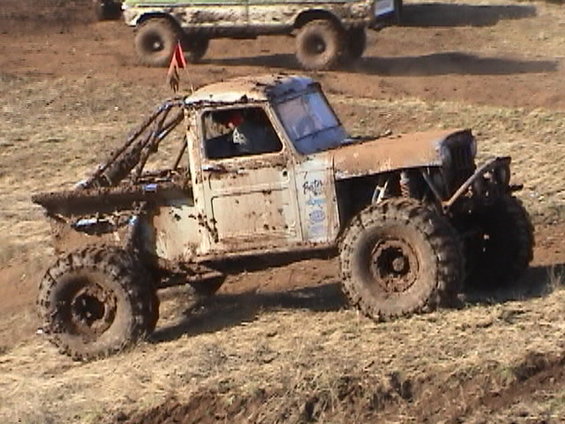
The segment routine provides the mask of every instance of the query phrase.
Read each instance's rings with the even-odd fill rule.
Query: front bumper
[[[509,184],[510,180],[510,170],[511,156],[493,158],[482,165],[456,190],[450,198],[442,202],[442,207],[445,212],[449,212],[458,201],[466,199],[475,202],[479,201],[483,203],[491,201],[497,198],[502,194],[511,191],[519,190],[522,186],[512,186]]]

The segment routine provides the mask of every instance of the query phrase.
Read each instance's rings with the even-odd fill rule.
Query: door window
[[[282,151],[282,144],[270,120],[262,107],[248,107],[246,108],[236,108],[205,112],[203,118],[204,149],[207,159],[219,159],[262,154]]]

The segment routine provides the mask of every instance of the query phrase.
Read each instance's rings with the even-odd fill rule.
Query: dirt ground
[[[520,195],[536,223],[536,249],[532,269],[510,292],[467,293],[461,310],[448,310],[376,326],[347,308],[339,292],[335,262],[314,260],[231,278],[206,310],[186,311],[182,290],[164,293],[162,320],[153,340],[132,352],[92,364],[74,364],[35,334],[34,300],[37,281],[51,257],[47,228],[39,209],[30,204],[30,193],[74,185],[161,100],[171,95],[164,82],[165,70],[139,67],[133,52],[133,31],[120,22],[92,22],[87,1],[35,1],[4,0],[0,16],[0,239],[0,421],[28,423],[98,422],[111,423],[323,422],[474,423],[565,423],[565,289],[565,54],[565,9],[559,4],[505,1],[407,2],[404,25],[369,34],[369,48],[359,64],[334,71],[316,73],[347,127],[354,133],[406,132],[441,127],[473,127],[484,154],[512,154],[515,179],[526,184]],[[190,65],[181,85],[185,89],[232,76],[271,72],[301,72],[293,55],[293,39],[286,37],[262,37],[256,40],[214,40],[203,64]]]

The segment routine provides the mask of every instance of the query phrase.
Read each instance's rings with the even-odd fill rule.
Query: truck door
[[[201,166],[206,213],[210,230],[213,234],[212,251],[240,251],[287,245],[301,238],[294,174],[293,158],[281,141],[266,111],[257,105],[204,112],[202,119],[203,155]]]

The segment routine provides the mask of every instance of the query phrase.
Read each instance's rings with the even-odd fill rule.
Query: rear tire
[[[323,70],[333,68],[338,62],[343,52],[344,47],[343,36],[343,32],[340,27],[328,20],[314,20],[306,24],[300,29],[296,38],[296,55],[299,62],[305,69],[312,70]]]
[[[140,24],[137,30],[135,38],[135,46],[136,52],[141,62],[147,66],[158,67],[164,67],[169,65],[178,41],[182,39],[182,31],[175,24],[168,20],[160,19],[150,19]]]
[[[158,317],[158,299],[150,281],[147,280],[138,260],[134,256],[119,248],[101,246],[103,247],[89,247],[75,251],[59,259],[46,273],[40,284],[37,304],[43,330],[51,342],[57,346],[61,352],[77,360],[89,360],[107,356],[124,350],[149,335],[154,328]]]
[[[446,219],[413,199],[389,199],[377,205],[371,205],[354,218],[344,236],[340,248],[340,259],[343,288],[352,305],[356,306],[366,315],[377,321],[384,320],[420,312],[430,311],[443,304],[451,304],[463,277],[463,260],[455,232]]]

